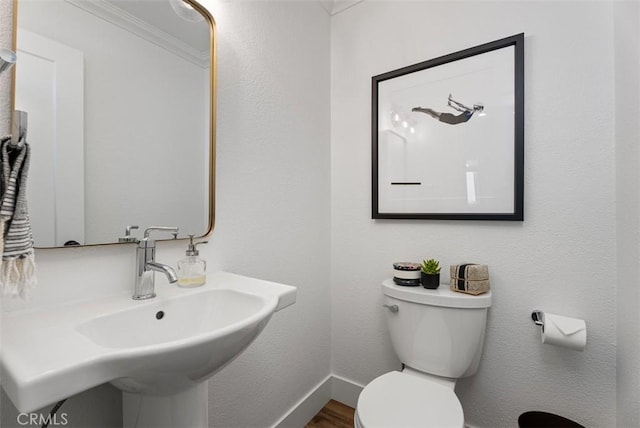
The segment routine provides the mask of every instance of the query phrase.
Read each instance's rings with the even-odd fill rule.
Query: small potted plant
[[[438,289],[440,282],[440,272],[441,268],[438,261],[434,259],[423,260],[421,267],[421,282],[424,288],[431,289]]]

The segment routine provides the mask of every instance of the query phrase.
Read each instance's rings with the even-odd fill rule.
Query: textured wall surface
[[[617,192],[616,197],[617,219],[617,281],[618,311],[617,324],[618,330],[617,365],[617,422],[619,427],[640,427],[640,345],[640,159],[640,124],[637,120],[640,116],[640,2],[615,2],[614,7],[615,38],[616,142],[616,172]]]
[[[391,275],[391,264],[396,261],[417,261],[430,257],[438,258],[446,268],[451,264],[471,261],[489,264],[495,301],[489,313],[484,356],[477,376],[459,381],[457,388],[469,425],[484,427],[514,427],[519,414],[529,410],[544,410],[569,417],[587,426],[615,426],[616,400],[615,174],[613,42],[612,4],[604,2],[364,2],[332,17],[332,366],[334,374],[365,384],[382,373],[400,367],[391,348],[384,320],[380,282]],[[525,33],[526,88],[525,93],[525,219],[524,223],[457,221],[375,221],[370,219],[370,76],[521,32]],[[588,346],[583,353],[540,344],[539,330],[531,323],[530,314],[533,308],[585,319],[589,330]]]
[[[264,427],[272,425],[330,373],[329,200],[329,117],[329,61],[330,31],[329,14],[316,2],[230,2],[202,1],[212,12],[218,24],[218,50],[217,212],[215,229],[209,244],[200,247],[200,255],[207,260],[210,271],[223,270],[298,286],[297,303],[276,314],[258,339],[235,361],[210,380],[210,427]],[[130,290],[134,255],[133,247],[111,246],[107,247],[36,251],[40,283],[28,304],[3,301],[4,310],[9,310],[111,294],[120,290]],[[185,242],[159,243],[157,260],[172,264],[184,256]],[[109,408],[121,397],[113,388],[109,402],[104,404],[93,395],[81,394],[70,400],[69,408],[76,406]],[[82,413],[69,413],[69,427],[100,426]],[[2,427],[16,422],[10,408],[3,413]],[[3,406],[12,407],[4,395]],[[0,32],[4,38],[7,32],[2,25]]]
[[[329,17],[319,4],[314,2],[202,2],[209,6],[218,24],[219,45],[218,158],[217,209],[216,224],[207,258],[224,270],[298,286],[297,303],[275,314],[264,332],[247,351],[210,381],[210,423],[216,427],[269,427],[330,373],[329,203],[330,199],[329,163],[330,159]]]

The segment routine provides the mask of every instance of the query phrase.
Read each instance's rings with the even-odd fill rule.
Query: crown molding
[[[354,6],[359,3],[365,0],[319,0],[320,3],[330,16],[332,16],[342,12]]]
[[[94,0],[90,1],[82,0],[64,0],[68,3],[117,26],[162,48],[186,60],[203,68],[209,67],[210,63],[208,50],[201,51],[194,48],[166,32],[155,26],[151,25],[104,0]]]

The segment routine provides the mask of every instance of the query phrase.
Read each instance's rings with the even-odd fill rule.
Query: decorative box
[[[397,285],[406,286],[420,286],[420,276],[421,266],[419,263],[405,262],[397,262],[393,264],[394,271],[394,275],[393,280]]]
[[[481,264],[459,264],[459,265],[450,265],[450,274],[451,280],[450,285],[450,289],[454,291],[475,295],[477,295],[488,292],[490,288],[488,266]]]

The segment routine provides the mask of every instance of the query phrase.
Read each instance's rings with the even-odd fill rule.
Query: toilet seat
[[[376,378],[364,388],[358,399],[356,412],[357,424],[360,428],[464,428],[463,408],[453,390],[432,380],[411,374],[394,371]]]

